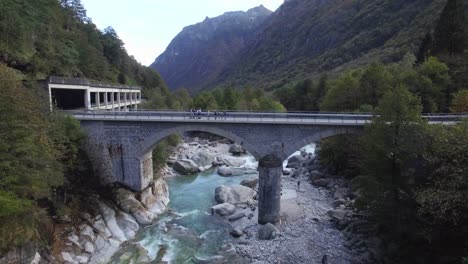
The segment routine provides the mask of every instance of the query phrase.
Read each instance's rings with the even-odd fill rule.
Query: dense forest
[[[278,92],[277,95],[286,106],[309,110],[371,112],[376,114],[374,122],[366,127],[363,135],[350,135],[327,138],[320,143],[320,157],[322,164],[339,177],[350,179],[354,189],[359,195],[354,208],[372,225],[377,227],[377,235],[386,239],[387,249],[382,261],[386,263],[466,263],[468,259],[467,201],[468,181],[468,120],[453,126],[428,125],[421,112],[443,112],[468,113],[467,64],[467,43],[468,37],[463,2],[459,0],[448,0],[434,31],[427,34],[416,56],[409,54],[398,64],[384,65],[376,62],[367,67],[347,72],[332,80],[325,75],[317,82],[307,80]],[[307,94],[308,101],[300,101],[298,93]],[[303,104],[293,106],[295,100]]]

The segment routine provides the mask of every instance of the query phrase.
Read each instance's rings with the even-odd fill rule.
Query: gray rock
[[[222,203],[224,204],[219,204],[212,207],[211,206],[211,210],[213,214],[215,213],[221,216],[224,216],[233,214],[236,210],[236,206],[232,205],[234,204],[226,203]]]
[[[258,231],[258,238],[261,240],[268,240],[273,239],[280,234],[280,232],[273,224],[269,223],[267,223],[267,224],[261,227]]]
[[[74,260],[74,258],[70,252],[61,252],[61,256],[64,262],[72,263],[76,263],[78,262]]]
[[[78,263],[88,263],[90,258],[89,257],[88,255],[79,255],[81,256],[76,256],[75,259]]]
[[[233,236],[236,237],[241,237],[244,233],[243,231],[238,228],[234,229],[229,233]]]
[[[258,184],[259,180],[258,178],[249,178],[251,179],[246,179],[241,181],[240,185],[254,189],[255,189]]]
[[[339,210],[331,210],[326,213],[333,219],[336,220],[342,220],[347,216],[349,212],[348,211],[337,209]]]
[[[115,211],[104,203],[103,202],[99,202],[99,206],[100,212],[104,220],[107,227],[112,235],[112,237],[120,242],[126,241],[126,237],[123,231],[122,231],[117,223],[115,216]]]
[[[340,207],[341,205],[345,205],[346,201],[342,199],[337,199],[339,200],[335,200],[332,204],[334,208]]]
[[[191,174],[199,172],[199,167],[193,160],[189,159],[180,159],[173,165],[173,169],[180,173],[185,174]]]
[[[317,180],[322,179],[324,175],[320,172],[316,170],[315,170],[311,172],[310,173],[309,179],[312,183],[313,182]]]
[[[124,212],[119,211],[116,216],[116,220],[118,225],[125,235],[128,240],[133,239],[135,236],[139,228],[139,225],[132,216]]]
[[[285,175],[290,175],[291,174],[291,170],[285,170],[287,169],[283,170],[282,174]]]
[[[109,238],[113,235],[112,234],[107,227],[105,223],[102,219],[100,219],[95,222],[94,221],[93,227],[99,234],[101,236],[105,238]]]
[[[215,157],[208,152],[206,151],[199,151],[194,155],[190,158],[200,167],[204,167],[208,165],[211,165],[215,159]]]
[[[225,166],[223,166],[218,168],[217,173],[221,176],[232,176],[233,174],[232,170],[229,168]]]
[[[80,213],[80,218],[85,221],[88,221],[91,217],[91,215],[87,213]]]
[[[286,168],[295,169],[300,167],[300,163],[294,162],[288,162],[287,166],[286,167]]]
[[[229,151],[231,153],[234,155],[238,155],[246,153],[246,151],[242,146],[237,144],[234,144],[230,146]]]
[[[96,236],[94,232],[92,227],[86,224],[85,224],[81,226],[80,225],[80,230],[79,234],[80,240],[92,242],[96,239]]]
[[[217,157],[217,160],[222,163],[228,166],[240,167],[244,165],[246,163],[245,159],[236,158],[228,155],[222,155]]]
[[[238,220],[245,217],[246,216],[245,213],[241,212],[239,213],[238,213],[230,217],[229,220],[231,222]]]
[[[154,215],[143,206],[142,203],[135,198],[133,193],[127,190],[121,188],[116,190],[114,199],[116,203],[122,211],[132,215],[136,219],[139,224],[146,225],[151,224],[154,219]]]
[[[253,204],[254,197],[256,196],[256,192],[250,188],[244,186],[238,185],[226,186],[222,185],[222,186],[216,188],[215,193],[215,199],[217,203],[229,203],[234,205],[243,203],[244,204]]]
[[[95,252],[95,248],[93,244],[90,242],[86,242],[84,246],[85,253],[86,252],[92,254]]]
[[[300,163],[304,161],[305,161],[304,157],[300,155],[296,155],[291,157],[288,159],[288,164],[291,163]]]
[[[329,179],[320,179],[312,182],[316,186],[321,187],[328,188],[330,183],[331,183],[331,180]]]

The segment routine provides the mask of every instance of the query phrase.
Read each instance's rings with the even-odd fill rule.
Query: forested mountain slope
[[[40,79],[50,75],[73,77],[84,77],[101,81],[116,82],[125,84],[140,85],[146,88],[161,88],[165,90],[165,86],[157,73],[153,70],[141,65],[132,57],[128,55],[116,32],[110,27],[101,32],[86,15],[86,11],[79,0],[37,0],[31,1],[1,0],[0,5],[0,62],[20,71],[29,79]]]
[[[361,66],[373,61],[393,62],[401,60],[405,53],[410,52],[415,53],[426,33],[432,30],[445,4],[445,0],[326,0],[291,0],[286,2],[269,18],[255,42],[240,55],[237,60],[232,62],[230,67],[209,86],[213,86],[221,84],[236,85],[259,85],[269,88],[277,88],[286,85],[292,81],[296,81],[327,71],[341,71],[346,68]]]
[[[194,42],[186,37],[188,29],[201,26],[208,21],[195,26],[186,28],[173,42],[165,53],[152,66],[160,71],[172,88],[183,86],[190,91],[230,86],[238,88],[248,86],[276,89],[325,72],[341,72],[346,69],[360,67],[375,61],[387,63],[401,60],[406,53],[416,53],[421,42],[427,33],[432,31],[447,0],[292,0],[288,0],[275,12],[266,18],[256,31],[255,36],[234,49],[225,42],[198,42],[204,46],[192,49],[183,56],[177,53],[185,46],[192,47]],[[219,37],[227,40],[235,38],[229,30]],[[173,54],[169,59],[168,52]]]
[[[272,12],[263,6],[259,6],[246,11],[228,12],[220,16],[213,18],[206,18],[204,21],[197,24],[185,27],[172,41],[164,53],[159,56],[151,66],[160,72],[166,82],[171,89],[175,89],[185,87],[195,90],[216,78],[220,73],[238,54],[254,37],[257,29]]]

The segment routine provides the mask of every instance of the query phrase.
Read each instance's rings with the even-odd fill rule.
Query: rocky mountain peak
[[[243,49],[246,45],[256,34],[256,29],[273,13],[262,5],[245,11],[241,11],[227,12],[217,17],[212,18],[206,17],[204,21],[185,27],[173,40],[167,48],[165,52],[159,56],[151,66],[160,72],[166,82],[171,89],[176,89],[182,87],[190,88],[200,86],[202,82],[209,80],[213,76],[217,75],[219,70],[224,68],[225,64],[232,59],[239,50]]]

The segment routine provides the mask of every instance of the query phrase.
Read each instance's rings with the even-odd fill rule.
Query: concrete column
[[[85,99],[84,97],[85,103],[85,108],[86,110],[90,110],[91,108],[91,95],[89,90],[85,90]]]
[[[95,99],[96,107],[99,108],[100,106],[100,94],[99,92],[95,92]]]
[[[49,99],[50,107],[50,111],[53,111],[53,102],[51,90],[50,83],[48,86]]]
[[[111,103],[112,111],[116,110],[115,109],[115,93],[113,92],[109,93],[111,94]]]
[[[117,97],[118,111],[121,111],[121,93],[119,92],[117,92]]]
[[[108,105],[108,92],[104,92],[104,102],[105,108],[107,111]]]
[[[122,93],[124,94],[124,109],[126,112],[127,108],[127,95],[128,97],[127,92]]]
[[[259,195],[258,212],[258,224],[274,223],[273,224],[279,221],[280,213],[281,191],[281,177],[283,168],[282,165],[282,159],[274,154],[269,154],[260,159],[258,168],[259,174],[259,186],[258,191]]]
[[[138,106],[139,102],[138,95],[140,93],[136,92],[135,93],[135,110],[138,110]]]

